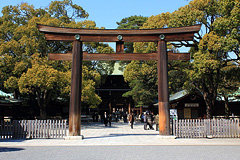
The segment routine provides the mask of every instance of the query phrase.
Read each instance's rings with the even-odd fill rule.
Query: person
[[[156,129],[157,132],[159,129],[159,118],[158,113],[155,117]]]
[[[111,127],[112,115],[110,112],[108,120],[109,118],[108,122],[109,120],[109,126]]]
[[[147,123],[148,119],[145,111],[143,117],[144,126],[144,130],[147,130]]]
[[[92,116],[93,122],[97,121],[95,119],[95,113],[93,113]]]
[[[123,112],[123,115],[124,123],[127,123],[127,114],[128,116],[127,112]]]
[[[147,116],[147,125],[149,126],[149,130],[150,128],[152,131],[153,127],[151,124],[151,116],[148,112],[146,116]]]
[[[141,122],[144,123],[144,113],[142,112],[140,116]]]
[[[97,112],[95,112],[96,120],[96,122],[98,122],[99,116]]]
[[[103,119],[105,126],[107,126],[108,122],[108,116],[106,112],[104,112]]]
[[[116,115],[116,122],[118,122],[119,118],[119,114],[120,114],[118,109],[117,108]]]
[[[131,129],[133,129],[134,119],[134,115],[132,111],[129,117],[129,121],[131,125]]]
[[[151,129],[155,129],[153,127],[154,119],[155,117],[153,112],[152,111],[150,117],[151,115]]]

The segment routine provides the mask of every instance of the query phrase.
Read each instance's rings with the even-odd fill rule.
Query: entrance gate
[[[125,61],[134,60],[157,60],[158,74],[158,89],[159,123],[159,135],[170,135],[169,108],[168,79],[167,64],[168,60],[189,60],[189,54],[167,52],[166,43],[169,42],[183,42],[193,41],[194,33],[198,33],[201,27],[201,25],[173,28],[151,29],[144,29],[132,30],[126,29],[122,30],[116,29],[87,29],[65,28],[46,26],[38,24],[37,26],[40,32],[44,33],[47,41],[73,41],[73,48],[72,53],[62,54],[49,54],[49,60],[72,60],[71,94],[70,98],[69,115],[69,136],[81,136],[81,93],[82,71],[82,60],[95,60],[99,61],[112,60],[121,60]],[[82,51],[82,42],[116,42],[116,53],[88,53]],[[124,53],[124,42],[157,42],[157,53]]]

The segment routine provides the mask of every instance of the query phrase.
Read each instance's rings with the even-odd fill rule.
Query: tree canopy
[[[72,0],[64,0],[62,1],[52,1],[48,8],[41,8],[35,9],[33,6],[26,3],[22,3],[16,6],[7,6],[2,9],[2,15],[0,19],[0,73],[1,89],[14,91],[16,96],[26,94],[35,96],[37,100],[40,111],[40,116],[45,119],[46,115],[45,109],[48,105],[50,99],[61,97],[69,97],[70,89],[71,62],[65,61],[47,61],[47,53],[65,53],[72,50],[72,43],[66,42],[46,42],[43,34],[39,32],[36,26],[37,23],[47,25],[61,27],[86,28],[91,28],[98,29],[94,21],[83,20],[88,17],[88,13],[80,6],[73,4]],[[91,107],[96,107],[101,101],[100,97],[94,92],[96,86],[100,84],[100,70],[102,75],[107,74],[113,65],[112,63],[107,63],[103,64],[99,62],[85,62],[83,68],[83,86],[82,97],[83,103]],[[93,52],[106,52],[110,53],[114,50],[106,44],[100,43],[85,43],[84,48]],[[102,69],[105,65],[107,69]]]
[[[171,89],[175,90],[182,88],[179,86],[172,86],[179,81],[182,86],[184,83],[184,88],[190,90],[197,90],[201,92],[206,103],[207,108],[206,112],[209,119],[212,115],[211,110],[215,106],[215,102],[219,92],[218,91],[219,87],[225,85],[227,79],[222,74],[222,70],[229,65],[228,61],[235,61],[235,64],[239,63],[240,58],[239,55],[239,42],[240,2],[237,0],[194,0],[189,2],[189,4],[171,13],[164,13],[154,16],[149,17],[148,19],[141,28],[155,28],[176,27],[193,25],[198,24],[202,24],[202,29],[200,33],[195,35],[195,39],[192,43],[186,42],[177,42],[168,44],[168,49],[176,50],[174,47],[183,47],[181,46],[191,47],[190,52],[194,61],[191,63],[173,62],[173,66],[170,61],[169,65],[169,80]],[[145,53],[156,51],[156,43],[134,43],[134,52]],[[132,72],[133,73],[125,73],[125,80],[130,80],[128,76],[136,74]],[[235,80],[236,74],[229,74],[230,78]],[[235,67],[235,69],[239,72],[239,67]],[[143,76],[148,77],[148,72]],[[134,61],[128,65],[134,65]],[[176,72],[176,68],[181,69]],[[171,67],[175,68],[172,72]],[[131,70],[127,70],[127,72],[131,72]],[[184,75],[181,77],[177,76],[179,75]]]

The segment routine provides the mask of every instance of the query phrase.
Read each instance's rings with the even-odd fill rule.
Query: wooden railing
[[[182,120],[173,120],[173,135],[177,137],[178,138],[239,138],[240,136],[240,132],[239,119],[186,119]]]
[[[67,125],[66,120],[13,120],[12,122],[8,122],[0,121],[0,139],[10,139],[8,138],[19,139],[38,138],[62,138],[67,135]]]

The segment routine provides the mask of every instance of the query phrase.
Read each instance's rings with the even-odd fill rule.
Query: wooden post
[[[131,111],[131,103],[129,101],[128,108],[128,112],[130,115]]]
[[[116,44],[116,53],[123,53],[124,51],[124,42],[122,41],[117,41]]]
[[[168,60],[167,59],[167,55],[166,42],[164,41],[158,41],[158,60],[157,64],[158,68],[158,96],[159,114],[159,134],[162,135],[169,135],[170,133],[170,122],[169,108],[169,104],[168,85],[168,75],[167,64]]]
[[[72,66],[71,85],[70,108],[69,106],[69,136],[80,136],[81,134],[81,96],[82,72],[82,61],[83,55],[82,46],[82,42],[78,41],[74,41],[73,43],[73,47]]]

